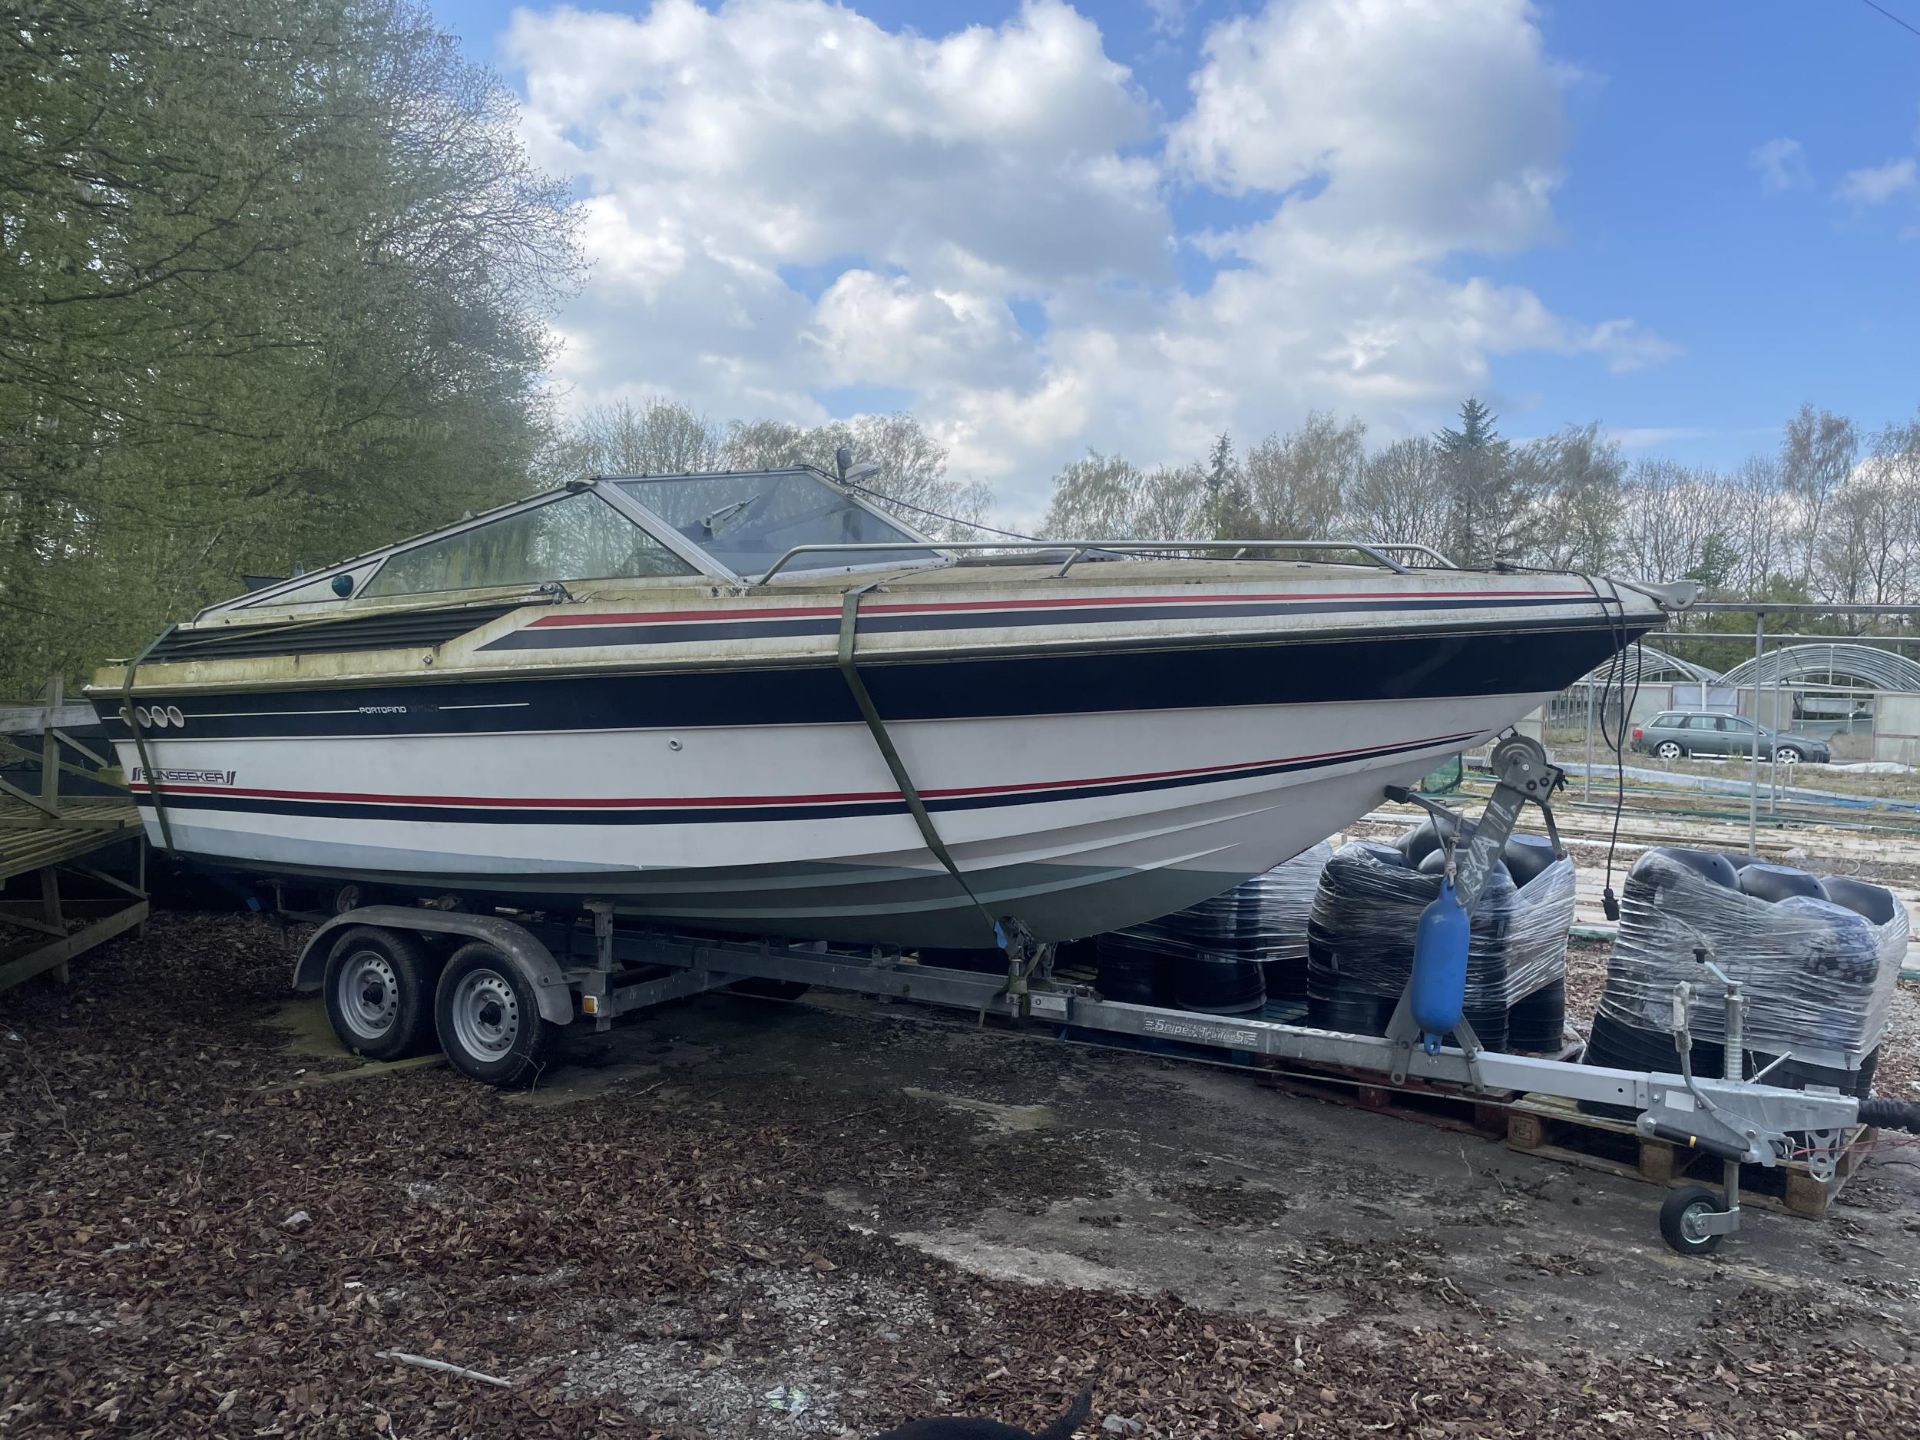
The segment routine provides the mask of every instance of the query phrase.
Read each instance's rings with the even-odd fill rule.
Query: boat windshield
[[[786,569],[846,569],[854,566],[920,564],[935,557],[923,546],[904,548],[919,538],[802,470],[770,473],[726,474],[614,481],[618,488],[667,522],[692,543],[741,576],[763,574],[793,546],[904,543],[898,551],[814,552],[795,557]]]
[[[399,551],[387,559],[360,593],[374,597],[598,579],[649,578],[695,574],[695,569],[594,494],[581,492]]]

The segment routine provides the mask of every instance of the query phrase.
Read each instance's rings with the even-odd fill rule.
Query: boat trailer
[[[1104,1000],[1093,987],[1055,976],[1053,950],[1011,919],[997,927],[1008,959],[1005,974],[927,966],[896,950],[700,936],[624,923],[610,902],[588,902],[584,914],[473,913],[444,901],[439,905],[370,905],[336,914],[310,936],[295,966],[294,989],[324,993],[330,1022],[348,1047],[381,1060],[441,1047],[462,1074],[497,1085],[523,1084],[541,1071],[557,1032],[574,1024],[604,1032],[622,1017],[727,986],[774,996],[816,987],[903,1000],[1088,1033],[1175,1043],[1180,1046],[1435,1083],[1470,1095],[1514,1091],[1633,1110],[1641,1134],[1718,1157],[1725,1164],[1723,1193],[1696,1186],[1672,1191],[1660,1211],[1662,1237],[1684,1255],[1710,1252],[1741,1226],[1740,1165],[1804,1161],[1814,1179],[1831,1183],[1860,1110],[1858,1100],[1828,1087],[1789,1089],[1746,1080],[1699,1076],[1691,1068],[1691,1016],[1716,988],[1724,1011],[1728,1067],[1737,1077],[1744,996],[1704,949],[1696,952],[1702,983],[1676,986],[1671,1015],[1681,1074],[1631,1071],[1485,1050],[1462,1019],[1444,1044],[1433,1014],[1433,954],[1417,948],[1413,975],[1385,1037]],[[1437,905],[1474,899],[1524,803],[1539,803],[1558,851],[1548,800],[1561,778],[1537,742],[1510,734],[1495,747],[1496,791]]]

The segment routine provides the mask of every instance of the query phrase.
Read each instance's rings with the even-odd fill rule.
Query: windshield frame
[[[619,580],[620,584],[669,585],[705,581],[746,588],[754,576],[737,571],[692,541],[660,515],[619,487],[618,480],[695,481],[710,478],[706,472],[663,475],[595,476],[497,506],[448,525],[201,607],[192,623],[214,620],[249,621],[287,609],[315,617],[358,609],[470,603],[503,595],[532,593],[536,586],[508,587],[389,596],[367,596],[364,589],[395,555],[507,519],[588,491],[693,569],[694,574]],[[803,474],[910,537],[902,548],[927,548],[924,562],[891,560],[846,566],[822,566],[788,572],[797,579],[953,565],[956,558],[898,518],[809,464],[751,471],[711,472],[720,475],[759,475],[776,484],[784,476]],[[347,596],[320,595],[301,600],[289,598],[343,574],[353,576],[353,588]]]
[[[847,575],[950,566],[956,558],[939,547],[938,543],[813,465],[800,464],[769,469],[666,474],[595,475],[592,484],[618,507],[625,507],[630,517],[671,548],[711,573],[723,575],[743,587],[774,568],[785,555],[779,555],[761,570],[739,571],[685,536],[663,516],[623,488],[623,482],[673,483],[706,481],[716,478],[755,476],[777,485],[785,477],[802,476],[823,486],[881,522],[902,532],[908,538],[898,549],[924,549],[924,559],[871,561],[845,566],[821,565],[785,572],[797,579],[827,575]],[[848,554],[859,554],[850,541]]]
[[[688,575],[624,578],[620,584],[684,584],[704,580],[737,581],[737,577],[668,526],[638,513],[615,487],[594,481],[571,483],[481,512],[453,524],[403,539],[392,544],[204,607],[194,615],[194,623],[215,618],[252,619],[259,613],[294,608],[316,615],[358,607],[377,608],[416,606],[425,603],[470,603],[504,594],[531,594],[538,586],[503,586],[370,597],[364,591],[390,560],[402,553],[515,517],[580,494],[590,493],[694,570]],[[353,590],[346,596],[321,595],[301,601],[289,597],[344,573],[354,578]]]

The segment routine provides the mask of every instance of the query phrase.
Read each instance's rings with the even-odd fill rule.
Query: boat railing
[[[1394,574],[1410,574],[1410,567],[1392,557],[1399,555],[1413,556],[1416,564],[1430,561],[1429,568],[1459,568],[1426,545],[1398,542],[1362,542],[1347,540],[1310,539],[1306,540],[1126,540],[1108,541],[1057,540],[949,542],[945,541],[813,542],[792,546],[750,584],[764,585],[801,556],[820,554],[850,555],[923,551],[932,556],[960,553],[1029,553],[1064,554],[1066,558],[1055,576],[1063,576],[1082,560],[1095,556],[1125,556],[1147,554],[1201,554],[1232,559],[1244,558],[1251,553],[1281,551],[1291,554],[1326,552],[1360,555]]]
[[[1412,555],[1426,562],[1417,568],[1433,568],[1456,569],[1460,568],[1456,563],[1433,547],[1423,544],[1411,542],[1369,542],[1372,548],[1388,554]]]

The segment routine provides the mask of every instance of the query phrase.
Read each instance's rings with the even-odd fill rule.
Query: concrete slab
[[[591,1070],[559,1065],[542,1080],[549,1093],[592,1095],[621,1080],[666,1085],[662,1100],[691,1103],[724,1076],[803,1077],[846,1107],[835,1120],[858,1124],[865,1104],[906,1093],[968,1125],[984,1161],[994,1146],[1041,1145],[1039,1162],[1104,1177],[1086,1191],[1033,1212],[987,1208],[936,1227],[890,1223],[887,1195],[833,1194],[849,1223],[983,1274],[1115,1291],[1169,1291],[1207,1305],[1299,1318],[1366,1317],[1382,1325],[1481,1324],[1546,1355],[1572,1340],[1609,1349],[1691,1336],[1722,1300],[1753,1284],[1864,1307],[1907,1325],[1920,1319],[1920,1262],[1910,1241],[1920,1226],[1920,1178],[1901,1154],[1871,1160],[1823,1222],[1757,1214],[1714,1260],[1684,1260],[1660,1242],[1655,1217],[1665,1190],[1523,1156],[1495,1142],[1262,1088],[1257,1074],[1069,1045],[1033,1032],[989,1029],[910,1006],[831,996],[784,1005],[707,996],[644,1018],[609,1037]],[[1045,1128],[1005,1121],[1045,1114]]]

